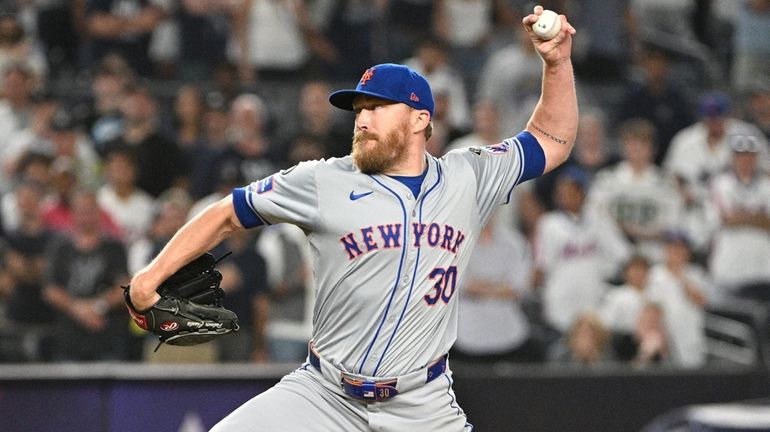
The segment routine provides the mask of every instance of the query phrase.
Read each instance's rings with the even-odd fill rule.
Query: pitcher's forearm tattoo
[[[566,145],[567,144],[567,140],[556,137],[547,132],[532,122],[532,126],[538,131],[547,137],[560,144]]]

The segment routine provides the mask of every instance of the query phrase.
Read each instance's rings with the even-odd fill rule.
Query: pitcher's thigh
[[[214,426],[210,432],[265,432],[272,431],[321,432],[354,431],[368,431],[365,414],[351,406],[336,394],[325,387],[311,371],[299,369],[286,376],[275,386],[246,402]]]
[[[447,373],[422,387],[399,395],[392,400],[373,408],[377,411],[369,413],[369,421],[373,431],[394,432],[467,432],[473,429],[466,415],[457,402],[452,386],[451,371]]]

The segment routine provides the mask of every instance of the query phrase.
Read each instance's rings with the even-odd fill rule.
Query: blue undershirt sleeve
[[[247,201],[247,187],[237,188],[232,190],[233,200],[233,204],[236,215],[242,225],[246,228],[253,228],[264,224],[264,222],[249,205]]]
[[[523,131],[515,137],[520,141],[523,154],[523,163],[524,169],[518,184],[530,179],[541,176],[544,172],[545,166],[545,155],[542,147],[534,136],[527,131]]]

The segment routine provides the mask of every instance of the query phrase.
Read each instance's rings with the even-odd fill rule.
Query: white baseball
[[[549,10],[544,10],[532,28],[535,34],[542,40],[550,40],[558,34],[561,28],[561,20],[559,16],[556,12]]]

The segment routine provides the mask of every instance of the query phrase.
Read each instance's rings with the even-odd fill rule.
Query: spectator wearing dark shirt
[[[236,169],[244,179],[261,179],[275,172],[275,165],[270,151],[271,147],[271,140],[265,132],[265,125],[267,120],[268,112],[265,104],[259,97],[253,94],[244,94],[237,97],[232,103],[230,113],[230,125],[228,131],[230,143],[228,148],[224,150],[217,166],[217,171],[222,171]]]
[[[51,360],[50,342],[53,313],[50,307],[43,299],[41,293],[43,281],[42,277],[45,266],[45,251],[53,238],[53,233],[46,228],[41,217],[40,206],[45,193],[43,185],[32,181],[23,181],[14,190],[19,214],[19,226],[6,234],[7,249],[4,258],[4,267],[10,279],[10,293],[6,304],[7,316],[18,337],[20,344],[17,360],[30,361]]]
[[[122,306],[123,298],[121,286],[128,282],[126,251],[121,243],[104,235],[98,217],[98,204],[95,194],[90,191],[80,190],[74,195],[73,202],[74,231],[51,246],[46,257],[48,265],[45,278],[44,297],[59,313],[56,319],[56,339],[54,343],[54,359],[58,361],[91,361],[120,360],[125,358],[128,326]]]
[[[670,59],[667,53],[659,49],[647,48],[642,55],[641,66],[644,74],[642,81],[630,85],[621,101],[617,115],[616,124],[632,118],[643,118],[652,122],[658,132],[658,148],[655,157],[655,163],[660,165],[668,149],[671,140],[676,133],[693,123],[692,110],[689,106],[683,93],[671,84],[669,79]]]
[[[98,60],[111,53],[117,53],[124,57],[136,72],[144,77],[152,74],[152,66],[148,53],[149,44],[152,32],[166,14],[162,9],[154,5],[151,0],[90,0],[86,14],[86,25],[93,40],[94,59]]]
[[[114,148],[123,146],[129,148],[133,152],[139,171],[136,185],[156,197],[169,188],[182,183],[187,170],[184,164],[181,151],[176,143],[163,136],[159,131],[156,117],[157,107],[156,101],[148,89],[140,86],[136,86],[127,90],[121,103],[120,107],[123,118],[123,132],[120,137],[106,144],[105,154]]]
[[[199,81],[210,78],[215,67],[226,62],[226,47],[231,27],[231,16],[234,3],[228,0],[182,0],[176,15],[179,26],[179,53],[180,67],[178,72],[180,79]]]
[[[233,235],[224,242],[216,253],[217,258],[230,250],[232,254],[219,263],[219,268],[223,275],[222,286],[225,292],[224,306],[237,314],[239,318],[240,331],[226,336],[218,341],[219,360],[226,362],[265,362],[269,360],[265,331],[269,308],[267,271],[265,261],[255,250],[256,237],[254,232],[243,231]]]

